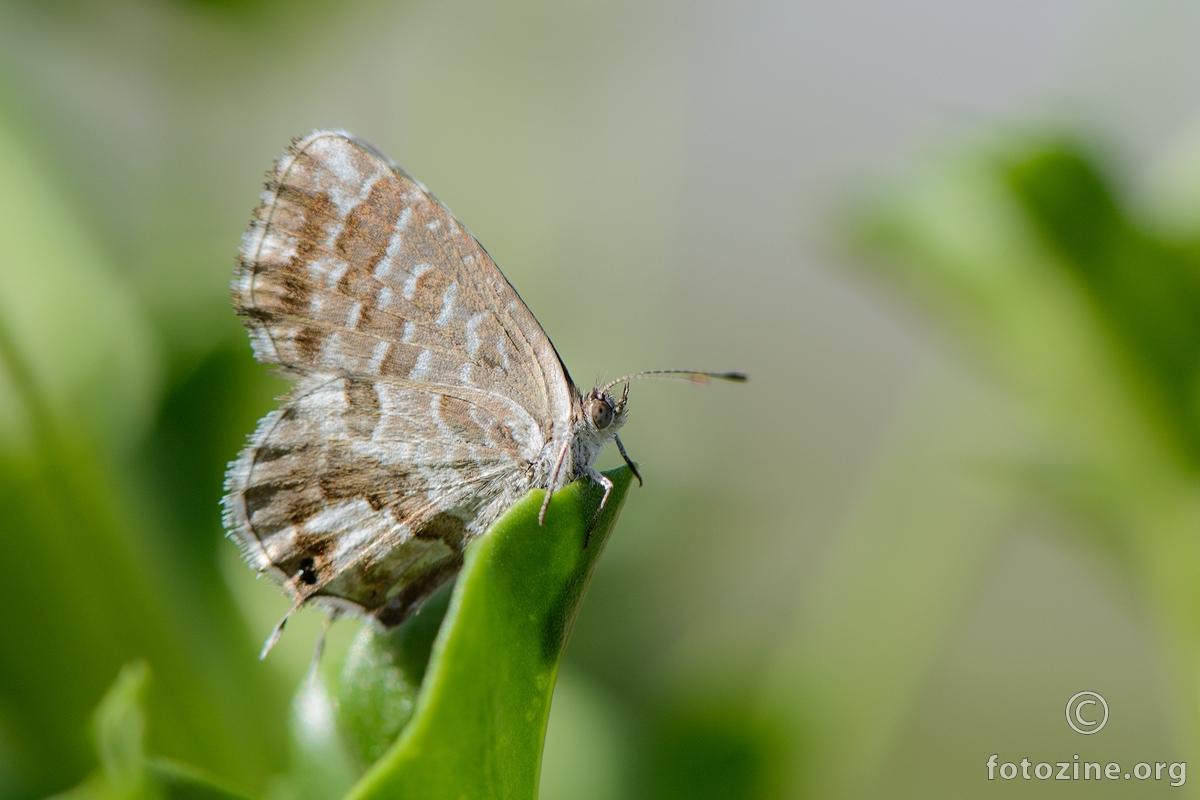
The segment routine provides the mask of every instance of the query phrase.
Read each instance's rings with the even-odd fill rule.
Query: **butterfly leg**
[[[588,527],[585,537],[584,548],[586,548],[590,540],[590,537],[607,503],[613,487],[612,481],[602,474],[588,466],[584,470],[591,478],[603,487],[604,492],[600,503]]]
[[[266,641],[259,655],[259,660],[265,660],[268,654],[281,637],[288,620],[303,604],[306,598],[301,597],[296,600],[291,608],[275,626]]]
[[[622,457],[634,476],[638,481],[640,486],[644,486],[642,478],[636,466],[627,453],[621,441],[618,436],[614,435],[615,442]]]
[[[551,473],[547,486],[544,500],[538,515],[539,526],[544,526],[544,521],[551,499],[559,478],[571,441],[569,438],[564,440],[557,456],[555,465]]]
[[[333,608],[329,613],[321,630],[317,637],[314,646],[314,650],[310,664],[309,673],[311,678],[315,678],[319,669],[320,663],[325,647],[327,635],[332,625],[341,615],[341,611]]]

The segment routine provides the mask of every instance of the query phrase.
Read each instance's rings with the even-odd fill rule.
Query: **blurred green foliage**
[[[1013,193],[1056,263],[1074,277],[1146,395],[1147,412],[1160,419],[1166,446],[1180,449],[1179,457],[1200,468],[1200,241],[1166,241],[1142,231],[1119,204],[1099,168],[1078,145],[1050,142],[1014,158],[1005,171]]]
[[[104,261],[98,248],[13,137],[0,127],[0,206],[11,223],[0,247],[0,437],[0,527],[13,568],[9,589],[22,599],[22,613],[6,615],[0,629],[10,656],[0,660],[0,731],[15,760],[13,796],[40,796],[82,777],[90,762],[81,724],[123,662],[144,656],[160,671],[150,711],[159,751],[223,769],[230,780],[253,786],[278,765],[281,741],[264,721],[285,698],[242,653],[243,625],[215,578],[212,559],[193,563],[170,542],[191,532],[174,524],[170,494],[160,498],[166,514],[155,514],[136,478],[140,463],[132,444],[152,434],[163,375],[152,333],[135,300]],[[80,327],[55,324],[66,316]],[[82,339],[69,336],[72,330],[88,331]]]
[[[998,423],[1015,436],[1007,453],[987,466],[997,484],[1015,488],[1020,503],[1040,502],[1083,518],[1095,541],[1114,554],[1143,601],[1154,610],[1174,663],[1178,720],[1193,759],[1200,741],[1200,694],[1193,689],[1200,670],[1200,332],[1200,230],[1169,233],[1129,202],[1093,149],[1070,137],[1029,137],[992,144],[942,163],[870,209],[857,226],[854,238],[877,265],[947,327],[960,347],[986,361],[1008,390],[1019,420]]]
[[[124,666],[92,716],[92,743],[100,765],[98,771],[79,786],[57,796],[63,800],[244,800],[244,796],[228,789],[211,776],[197,769],[146,755],[146,720],[143,707],[150,672],[146,662],[138,661]]]
[[[617,518],[633,474],[626,466],[608,474],[615,486],[608,506],[591,529],[600,498],[599,486],[581,480],[555,494],[543,527],[538,520],[543,493],[532,492],[467,549],[464,567],[451,593],[443,590],[407,623],[387,634],[363,627],[331,690],[316,662],[294,696],[290,726],[290,771],[274,783],[273,796],[317,800],[346,796],[365,800],[402,796],[428,798],[536,798],[545,731],[560,659],[591,575]],[[155,800],[159,798],[223,798],[229,792],[200,771],[146,756],[146,719],[141,707],[149,670],[144,662],[134,662],[123,669],[92,718],[100,772],[62,796],[66,800]]]

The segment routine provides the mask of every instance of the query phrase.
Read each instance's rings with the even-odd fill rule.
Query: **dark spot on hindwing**
[[[276,314],[269,310],[258,306],[248,306],[239,300],[236,301],[236,309],[239,314],[254,322],[262,324],[270,322],[275,322],[278,318]]]
[[[255,465],[264,465],[278,460],[285,457],[294,451],[291,448],[269,445],[264,445],[256,450],[254,454],[254,461]]]
[[[333,535],[298,532],[295,539],[295,550],[303,557],[311,557],[321,561],[325,560],[329,553],[333,551],[336,543]]]
[[[305,585],[312,586],[317,583],[317,574],[315,568],[315,560],[311,557],[305,557],[300,561],[298,573],[298,577]]]

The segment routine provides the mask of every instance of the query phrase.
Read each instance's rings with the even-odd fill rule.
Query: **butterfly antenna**
[[[705,384],[714,379],[735,382],[745,382],[749,379],[746,374],[739,372],[730,372],[722,373],[686,370],[646,370],[626,375],[612,381],[602,387],[602,391],[607,391],[618,384],[636,379],[648,378],[662,380],[677,380],[700,384]]]

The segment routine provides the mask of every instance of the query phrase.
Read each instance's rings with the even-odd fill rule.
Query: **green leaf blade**
[[[592,481],[579,481],[555,493],[543,527],[536,520],[544,494],[533,491],[506,513],[486,534],[468,547],[465,562],[433,650],[413,717],[398,739],[347,796],[356,800],[406,797],[535,800],[537,793],[542,748],[559,661],[584,592],[623,503],[632,475],[626,467],[607,473],[615,488],[589,539],[586,533],[600,500],[600,490]]]

